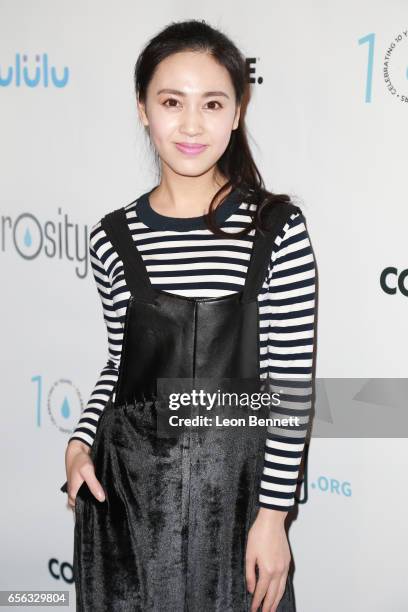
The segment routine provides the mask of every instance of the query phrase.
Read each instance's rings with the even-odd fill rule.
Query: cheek
[[[151,122],[150,125],[150,135],[155,145],[159,147],[162,146],[166,139],[166,135],[165,126],[159,123],[155,122]]]
[[[215,128],[213,132],[211,142],[212,140],[214,150],[216,150],[220,155],[224,152],[230,140],[231,134],[231,129],[230,125],[226,125],[225,121],[219,123]]]
[[[150,133],[153,140],[158,146],[165,146],[176,128],[176,120],[168,116],[164,117],[159,113],[150,118]]]

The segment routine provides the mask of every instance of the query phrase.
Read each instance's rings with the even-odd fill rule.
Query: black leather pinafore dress
[[[94,498],[84,481],[76,496],[73,567],[78,612],[248,612],[253,597],[246,589],[245,554],[248,531],[256,517],[258,489],[261,480],[267,427],[211,427],[196,432],[186,427],[178,436],[158,436],[157,381],[161,379],[191,379],[210,378],[249,379],[260,378],[259,318],[257,297],[266,275],[274,240],[296,207],[286,203],[269,211],[269,231],[263,235],[256,233],[243,291],[219,298],[177,296],[154,288],[129,230],[124,207],[104,216],[100,223],[123,262],[125,278],[131,294],[126,311],[123,345],[115,401],[109,400],[99,420],[91,453],[96,475],[105,490],[106,498],[102,503]],[[293,586],[289,575],[285,592],[278,608],[278,612],[294,612]]]

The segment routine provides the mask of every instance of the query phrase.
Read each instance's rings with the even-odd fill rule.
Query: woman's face
[[[212,168],[227,148],[232,130],[238,126],[240,108],[236,106],[235,93],[228,71],[206,53],[189,51],[176,53],[163,60],[158,66],[148,87],[145,105],[138,103],[140,116],[145,126],[149,126],[150,136],[162,162],[171,168],[175,173],[187,176],[198,176]],[[193,154],[188,150],[181,150],[180,144],[197,144],[206,145],[203,149]]]

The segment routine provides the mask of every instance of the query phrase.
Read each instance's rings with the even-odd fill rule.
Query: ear
[[[140,119],[146,128],[147,126],[148,128],[149,123],[146,112],[145,104],[138,99],[140,98],[137,98],[137,104],[138,112]]]
[[[237,106],[234,118],[232,129],[233,130],[237,129],[238,125],[239,125],[239,121],[241,109],[241,105]]]

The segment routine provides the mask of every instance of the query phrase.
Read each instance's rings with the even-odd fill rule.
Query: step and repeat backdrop
[[[59,488],[65,480],[64,447],[108,357],[106,331],[88,257],[89,229],[103,214],[128,203],[157,183],[154,159],[138,119],[133,84],[133,66],[144,43],[169,22],[198,17],[221,29],[235,41],[247,58],[253,95],[246,116],[253,153],[269,190],[289,193],[304,212],[318,267],[318,301],[316,372],[324,399],[320,420],[330,423],[330,380],[392,382],[381,402],[385,428],[354,435],[311,436],[305,454],[305,464],[288,535],[295,563],[294,582],[298,612],[407,611],[407,438],[391,396],[394,382],[403,382],[407,375],[408,241],[407,171],[408,99],[408,7],[406,1],[264,1],[246,2],[210,0],[202,5],[182,1],[143,3],[132,1],[0,1],[1,203],[0,217],[2,398],[1,474],[1,590],[67,590],[70,595],[70,609],[75,610],[72,568],[74,516]],[[358,412],[362,404],[376,403],[373,392],[357,397],[358,384],[350,408]]]

